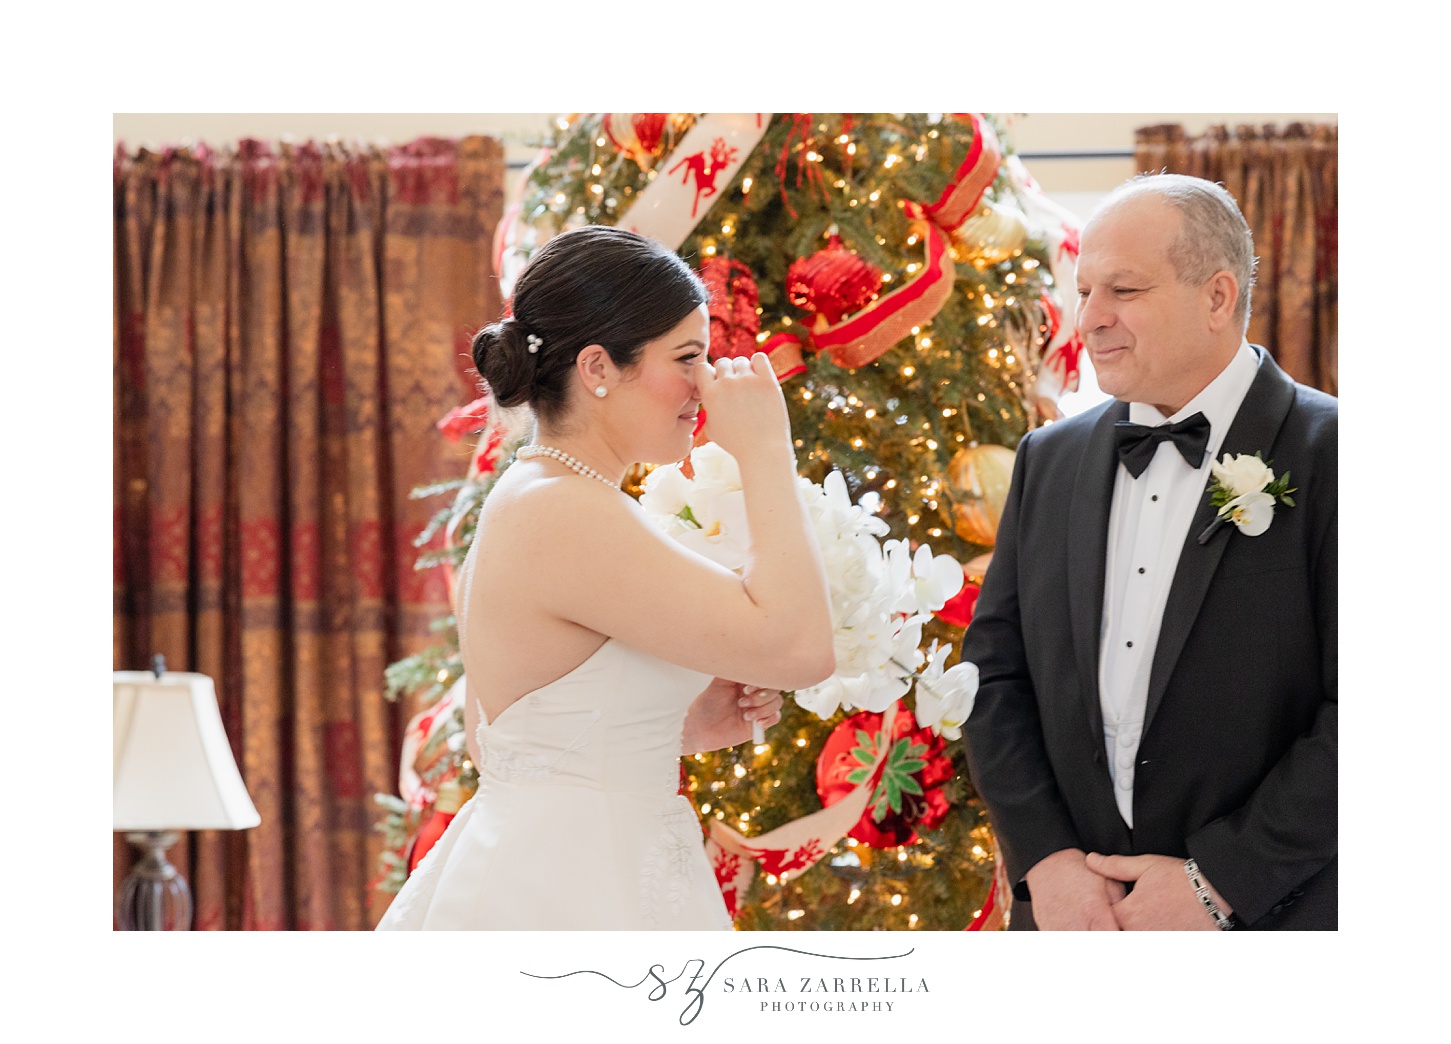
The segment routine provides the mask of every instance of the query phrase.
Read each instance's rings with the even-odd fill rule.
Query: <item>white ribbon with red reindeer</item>
[[[845,797],[835,803],[750,839],[717,819],[709,821],[709,837],[705,843],[706,854],[714,870],[729,912],[733,918],[760,862],[764,871],[784,881],[800,875],[813,866],[853,828],[866,810],[886,768],[891,743],[883,746],[865,779]],[[881,729],[890,737],[894,716],[901,704],[893,703],[884,713]]]
[[[1048,198],[1017,155],[1004,160],[1004,167],[1017,192],[1032,234],[1043,239],[1048,247],[1050,267],[1054,285],[1045,295],[1042,302],[1049,326],[1036,373],[1036,395],[1056,402],[1064,393],[1077,390],[1079,384],[1080,356],[1083,346],[1074,322],[1076,265],[1079,248],[1079,220],[1070,211]]]
[[[634,202],[618,223],[619,227],[648,236],[677,251],[713,205],[715,196],[727,187],[766,132],[772,113],[710,113],[701,115],[668,158],[655,166],[658,175],[637,194]]]

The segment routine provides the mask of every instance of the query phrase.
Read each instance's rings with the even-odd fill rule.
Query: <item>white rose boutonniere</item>
[[[1295,491],[1289,484],[1289,471],[1276,477],[1268,464],[1257,454],[1224,455],[1220,461],[1211,463],[1212,480],[1209,487],[1212,505],[1218,510],[1215,520],[1198,539],[1203,544],[1224,521],[1232,522],[1244,535],[1259,536],[1268,529],[1272,521],[1276,501],[1293,508],[1295,502],[1289,494]]]

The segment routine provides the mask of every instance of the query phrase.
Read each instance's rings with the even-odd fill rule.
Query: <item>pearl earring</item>
[[[597,386],[594,391],[594,394],[601,399],[607,395],[607,389],[603,386]]]

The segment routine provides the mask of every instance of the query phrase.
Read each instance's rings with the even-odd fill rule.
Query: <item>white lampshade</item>
[[[164,672],[160,677],[145,671],[113,673],[113,830],[246,829],[261,823],[239,773],[221,720],[212,678],[198,673]]]

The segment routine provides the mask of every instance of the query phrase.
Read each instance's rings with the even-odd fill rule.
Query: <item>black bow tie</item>
[[[1137,479],[1151,462],[1160,442],[1169,441],[1173,443],[1190,466],[1198,469],[1202,464],[1209,440],[1211,425],[1203,413],[1197,413],[1177,423],[1157,426],[1148,426],[1126,421],[1115,422],[1114,429],[1117,451],[1120,459],[1133,477]]]

